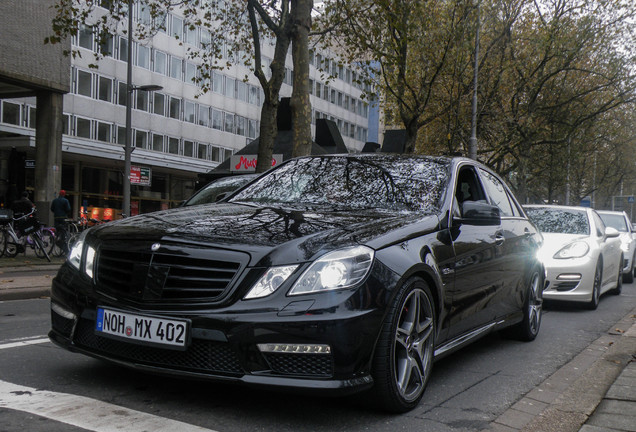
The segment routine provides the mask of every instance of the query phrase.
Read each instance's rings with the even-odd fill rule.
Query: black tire
[[[617,279],[617,283],[616,287],[612,290],[612,293],[616,295],[620,295],[622,291],[623,277],[625,276],[622,271],[623,257],[621,254],[621,258],[619,267],[619,271]],[[632,278],[633,280],[633,275]]]
[[[526,282],[526,297],[523,307],[523,320],[519,323],[509,328],[505,335],[523,341],[533,341],[538,335],[540,328],[542,316],[542,310],[543,300],[542,296],[544,283],[544,273],[541,267],[537,265],[532,270]]]
[[[375,384],[373,388],[374,400],[383,409],[396,413],[407,412],[418,405],[423,395],[431,373],[433,358],[436,329],[436,315],[435,304],[428,284],[420,278],[410,278],[400,289],[384,323],[377,343],[372,372]]]
[[[38,248],[40,247],[35,247],[35,253],[37,257],[41,258],[45,258],[44,250],[50,256],[53,249],[55,245],[55,238],[51,231],[47,230],[41,230],[37,235],[33,233],[32,237],[35,241],[36,235],[40,239],[43,249]]]
[[[600,298],[600,293],[602,281],[602,261],[599,259],[596,266],[593,284],[593,289],[591,301],[587,305],[588,310],[596,310],[598,306]]]

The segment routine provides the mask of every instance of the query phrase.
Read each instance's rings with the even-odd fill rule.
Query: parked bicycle
[[[19,253],[23,253],[27,247],[32,247],[39,258],[45,258],[50,262],[50,257],[49,252],[53,246],[54,242],[54,238],[53,233],[49,230],[42,230],[42,224],[37,220],[35,208],[30,213],[14,218],[10,210],[0,209],[0,222],[2,226],[0,245],[2,249],[2,253],[8,257],[14,257]]]

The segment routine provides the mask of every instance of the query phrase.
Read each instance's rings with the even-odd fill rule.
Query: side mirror
[[[501,224],[500,209],[496,206],[492,205],[482,201],[464,201],[461,206],[461,210],[462,216],[458,221],[463,224],[470,225],[480,225],[484,226],[497,225]]]
[[[619,231],[614,228],[610,227],[606,227],[605,232],[606,239],[607,238],[615,238],[619,237],[620,233]]]

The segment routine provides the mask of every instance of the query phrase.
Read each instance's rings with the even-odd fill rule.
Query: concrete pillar
[[[38,209],[38,216],[40,221],[49,225],[53,225],[53,217],[50,211],[50,203],[57,195],[61,185],[63,113],[63,94],[54,92],[42,91],[37,93],[36,120],[36,144],[34,201]]]

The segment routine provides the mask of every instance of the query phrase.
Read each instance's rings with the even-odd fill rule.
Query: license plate
[[[190,322],[187,320],[169,319],[161,317],[137,314],[99,307],[97,313],[95,332],[100,335],[141,344],[159,346],[166,348],[185,350],[187,344]]]

